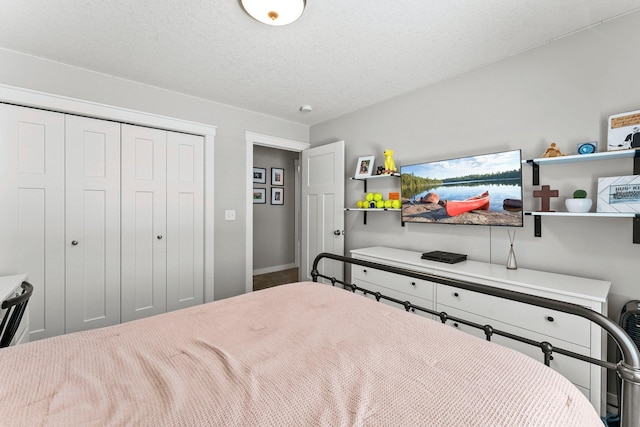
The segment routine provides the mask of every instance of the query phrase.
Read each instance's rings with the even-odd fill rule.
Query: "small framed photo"
[[[284,169],[282,168],[271,168],[271,185],[284,186]]]
[[[375,156],[366,156],[358,158],[357,165],[355,174],[355,178],[361,178],[370,177],[373,171],[374,165]]]
[[[633,175],[631,176],[619,176],[598,178],[597,212],[618,213],[640,213],[640,175]]]
[[[607,151],[633,149],[640,148],[640,110],[623,113],[610,116],[608,120],[608,134]]]
[[[284,203],[284,189],[282,188],[271,188],[271,204],[274,205],[283,205]]]
[[[253,204],[265,204],[266,202],[266,189],[262,188],[253,188]]]
[[[254,167],[253,170],[253,183],[257,183],[266,184],[266,169],[264,168]]]

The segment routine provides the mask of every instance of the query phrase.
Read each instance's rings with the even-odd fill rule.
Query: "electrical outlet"
[[[236,211],[234,210],[225,210],[225,220],[228,221],[232,221],[236,220]]]

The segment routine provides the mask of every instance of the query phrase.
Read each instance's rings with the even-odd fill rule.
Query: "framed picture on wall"
[[[253,170],[253,182],[255,183],[259,183],[266,184],[266,169],[264,168],[254,167]]]
[[[372,176],[372,171],[374,167],[375,156],[365,156],[363,157],[359,157],[355,173],[355,178],[364,178]]]
[[[282,168],[271,168],[271,185],[284,186],[284,169]]]
[[[282,188],[271,188],[271,204],[274,205],[283,205],[284,203],[284,189]]]
[[[266,202],[266,189],[262,188],[253,188],[253,194],[252,198],[253,200],[253,204],[265,204]]]

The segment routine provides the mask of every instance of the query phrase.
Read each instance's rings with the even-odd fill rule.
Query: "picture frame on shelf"
[[[253,188],[253,190],[252,194],[253,204],[265,204],[266,202],[266,189],[264,188]]]
[[[598,141],[591,141],[587,142],[577,143],[577,154],[582,155],[588,154],[592,154],[597,152],[598,145]]]
[[[271,204],[274,205],[283,205],[284,203],[284,188],[271,188]]]
[[[271,168],[271,185],[282,186],[284,186],[284,169],[282,168]]]
[[[254,167],[253,170],[253,183],[266,184],[266,168]]]
[[[357,163],[356,169],[354,177],[357,178],[364,178],[371,177],[374,167],[375,156],[371,155],[372,156],[367,156],[359,157]]]
[[[607,151],[613,151],[640,148],[640,110],[611,115],[608,120],[608,132]]]
[[[596,211],[604,213],[640,213],[640,175],[632,175],[628,176],[619,176],[598,178],[598,191]]]

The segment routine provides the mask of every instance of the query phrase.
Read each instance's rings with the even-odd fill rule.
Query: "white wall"
[[[254,166],[266,169],[266,184],[254,184],[254,188],[264,188],[266,192],[266,204],[253,204],[253,270],[260,270],[256,274],[264,274],[265,272],[278,271],[278,267],[294,268],[295,262],[295,177],[294,160],[300,157],[300,153],[254,145]],[[271,171],[273,167],[284,169],[284,186],[271,186]],[[284,192],[284,205],[271,205],[271,188],[282,188]]]
[[[10,51],[0,49],[0,84],[8,85],[151,113],[217,126],[215,142],[215,300],[240,294],[245,292],[245,231],[246,211],[245,130],[300,141],[308,141],[308,127],[303,125],[197,98],[113,77],[84,70]],[[224,221],[225,209],[235,209],[237,213],[236,221]]]
[[[540,157],[552,141],[564,152],[575,154],[577,142],[597,140],[606,148],[607,117],[613,114],[640,109],[640,86],[637,82],[640,59],[637,48],[640,13],[634,13],[454,78],[312,127],[311,132],[312,146],[342,139],[346,141],[347,174],[353,174],[357,157],[374,153],[380,161],[384,149],[393,148],[397,165],[520,148],[524,158]],[[517,230],[515,250],[519,267],[544,270],[612,281],[609,310],[615,320],[624,301],[640,298],[636,268],[640,254],[640,244],[632,244],[632,219],[580,218],[542,218],[542,238],[534,238],[533,217],[525,217],[525,227]],[[382,245],[423,251],[444,250],[465,253],[474,260],[505,264],[509,249],[507,228],[414,223],[401,227],[398,213],[377,213],[368,215],[366,226],[362,224],[362,213],[348,212],[346,219],[346,249]],[[559,190],[560,197],[552,201],[551,209],[564,210],[563,202],[575,188],[585,187],[591,195],[595,194],[598,177],[633,174],[632,160],[610,160],[601,162],[541,167],[541,182]],[[539,200],[532,197],[531,171],[528,166],[524,168],[525,188],[525,209],[539,209]],[[362,195],[362,182],[347,181],[346,206],[353,205]],[[392,184],[375,182],[386,193]]]

